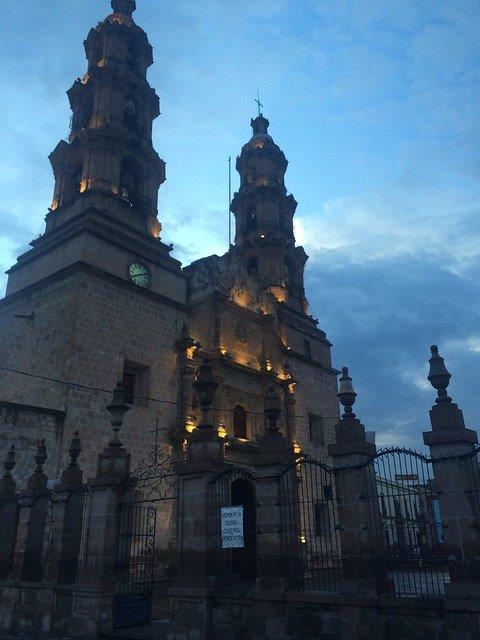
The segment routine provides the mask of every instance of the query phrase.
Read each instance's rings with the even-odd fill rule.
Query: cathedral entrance
[[[173,542],[176,535],[176,518],[178,499],[178,477],[175,471],[173,459],[159,444],[144,458],[126,481],[124,502],[119,506],[117,538],[116,572],[117,578],[114,605],[114,628],[123,628],[144,625],[164,616],[164,612],[172,565],[176,561]]]
[[[208,567],[209,574],[237,583],[243,583],[253,581],[257,578],[257,544],[255,487],[253,474],[248,469],[232,467],[225,470],[210,481],[211,537],[211,543]]]

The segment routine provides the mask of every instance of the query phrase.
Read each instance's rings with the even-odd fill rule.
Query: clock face
[[[150,280],[150,275],[149,270],[145,266],[140,263],[135,263],[130,264],[129,271],[129,275],[133,283],[139,286],[148,287]]]

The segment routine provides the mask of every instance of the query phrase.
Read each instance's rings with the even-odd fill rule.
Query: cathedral
[[[325,460],[338,415],[336,370],[332,368],[329,339],[310,314],[304,288],[305,251],[295,243],[293,223],[297,203],[284,184],[288,160],[270,133],[268,119],[261,113],[251,121],[252,132],[235,162],[241,183],[230,204],[235,220],[235,241],[223,256],[211,255],[184,267],[170,255],[173,247],[162,242],[162,210],[158,192],[166,178],[166,165],[152,145],[152,123],[160,115],[159,97],[146,78],[154,57],[147,36],[134,20],[135,0],[111,0],[113,12],[90,31],[84,44],[88,66],[67,92],[72,112],[69,139],[60,141],[49,156],[54,176],[53,196],[44,232],[9,270],[6,296],[0,303],[0,456],[14,444],[17,452],[16,478],[28,476],[39,437],[46,440],[48,458],[44,468],[52,480],[58,477],[68,458],[68,445],[77,430],[83,440],[82,466],[90,474],[110,433],[109,418],[104,409],[118,380],[123,380],[130,409],[121,435],[136,464],[146,457],[156,442],[180,451],[201,417],[192,384],[200,362],[208,358],[218,384],[212,418],[231,461],[239,461],[255,448],[266,427],[263,406],[267,385],[274,384],[282,405],[280,428],[295,449]]]

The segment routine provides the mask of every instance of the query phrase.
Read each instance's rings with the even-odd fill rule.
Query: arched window
[[[137,105],[134,97],[128,94],[125,101],[124,114],[123,118],[125,127],[132,130],[136,130],[137,126]]]
[[[257,219],[256,208],[252,206],[247,209],[246,222],[246,232],[248,232],[256,229],[257,227]]]
[[[133,158],[127,158],[129,157],[123,159],[121,167],[119,190],[121,199],[133,206],[138,203],[139,194],[140,192],[141,169],[137,161]]]
[[[257,258],[253,257],[249,259],[247,266],[247,272],[251,275],[257,274],[258,272],[258,262]]]
[[[240,405],[237,405],[234,409],[233,413],[234,433],[234,437],[239,438],[246,439],[247,437],[246,410]]]
[[[291,260],[287,257],[284,262],[284,275],[285,285],[288,285],[287,286],[293,282],[293,270]]]
[[[74,171],[72,173],[72,186],[74,190],[74,193],[78,194],[81,193],[82,187],[82,167],[81,165],[77,167],[76,167]]]

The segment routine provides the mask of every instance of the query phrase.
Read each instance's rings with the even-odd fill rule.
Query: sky
[[[478,427],[480,386],[480,157],[480,6],[477,0],[320,0],[138,0],[135,20],[145,29],[154,48],[155,62],[148,79],[160,96],[162,114],[154,125],[154,145],[167,164],[167,181],[160,189],[159,208],[163,241],[174,244],[174,254],[183,264],[212,253],[222,254],[228,247],[228,156],[234,159],[250,136],[250,118],[256,114],[255,96],[258,88],[272,135],[290,160],[285,183],[298,202],[295,235],[310,256],[306,272],[306,287],[313,314],[333,344],[334,366],[349,366],[357,393],[356,413],[381,446],[421,446],[421,433],[429,428],[428,410],[436,395],[426,380],[430,345],[436,342],[453,376],[450,391],[472,429]],[[47,156],[67,133],[70,112],[65,92],[86,69],[83,42],[90,28],[110,13],[108,0],[2,0],[0,87],[0,265],[2,274],[44,229],[44,217],[52,198],[53,180]],[[1,276],[3,292],[7,276]]]

